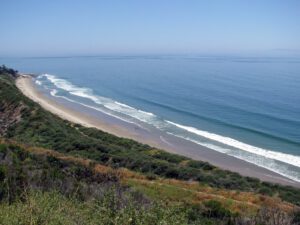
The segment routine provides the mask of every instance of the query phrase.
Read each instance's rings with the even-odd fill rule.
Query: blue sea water
[[[268,169],[300,182],[300,58],[244,57],[156,56],[100,56],[96,57],[27,58],[0,58],[1,62],[22,72],[39,74],[35,81],[40,87],[48,89],[53,96],[60,97],[73,102],[77,102],[131,123],[135,123],[141,126],[150,126],[170,134],[210,148],[214,151],[221,152]]]

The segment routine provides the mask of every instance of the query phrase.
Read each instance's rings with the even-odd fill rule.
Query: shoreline
[[[240,173],[241,175],[258,178],[265,181],[298,187],[300,187],[300,183],[292,180],[269,170],[263,168],[239,159],[215,151],[188,141],[169,135],[161,133],[157,131],[153,131],[133,125],[103,113],[99,112],[93,114],[88,110],[83,107],[79,109],[77,105],[69,103],[66,104],[63,99],[58,100],[46,95],[37,89],[30,75],[21,75],[16,81],[16,85],[23,94],[35,102],[39,104],[46,110],[66,120],[88,127],[93,127],[120,137],[124,137],[173,153],[185,156],[195,160],[206,161],[220,168]]]

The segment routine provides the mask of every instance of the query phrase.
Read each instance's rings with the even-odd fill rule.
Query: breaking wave
[[[49,74],[43,74],[38,77],[36,81],[37,84],[41,83],[38,79],[45,78],[53,84],[55,88],[51,88],[50,95],[57,97],[61,97],[67,100],[81,105],[101,112],[117,118],[126,122],[133,123],[141,127],[140,123],[145,123],[166,132],[167,133],[187,140],[225,154],[235,157],[268,169],[296,181],[300,181],[300,175],[296,168],[300,168],[300,156],[293,155],[261,148],[239,141],[235,139],[206,131],[198,129],[194,127],[187,126],[163,119],[153,113],[144,111],[106,97],[96,95],[91,89],[77,86],[68,81]],[[73,99],[70,99],[74,96],[85,99],[92,102],[93,105]],[[61,95],[57,95],[59,88],[59,93],[64,90],[71,98]]]
[[[300,167],[300,157],[288,154],[273,151],[253,146],[239,141],[234,139],[205,131],[200,130],[193,127],[185,126],[169,121],[167,121],[168,123],[185,130],[189,132],[206,138],[226,145],[258,155],[273,159],[289,164],[293,165],[297,167]]]

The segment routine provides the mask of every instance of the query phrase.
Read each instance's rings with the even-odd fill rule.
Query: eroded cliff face
[[[4,66],[0,66],[0,137],[5,135],[9,128],[17,123],[21,120],[23,110],[26,108],[25,104],[21,101],[17,101],[18,95],[18,91],[14,83],[18,76],[17,71],[7,68]]]
[[[20,121],[22,116],[22,112],[26,107],[21,103],[17,105],[11,104],[8,103],[2,100],[0,103],[0,136],[5,136],[6,132],[7,132],[8,128],[14,125]]]

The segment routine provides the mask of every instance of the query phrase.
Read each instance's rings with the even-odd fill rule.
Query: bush
[[[25,200],[15,202],[12,204],[0,204],[0,224],[20,225],[20,223],[25,224],[53,225],[60,224],[68,225],[79,224],[91,225],[100,224],[126,224],[139,225],[166,224],[183,225],[188,224],[188,220],[183,210],[177,207],[171,206],[167,207],[161,204],[154,204],[146,208],[142,206],[133,204],[133,202],[129,201],[124,206],[120,207],[120,199],[112,192],[107,192],[104,198],[97,200],[83,202],[73,197],[66,197],[55,191],[48,192],[34,191],[30,191],[25,196]]]
[[[4,144],[0,144],[0,153],[6,153],[7,146]]]
[[[300,224],[300,211],[298,211],[294,213],[293,217],[294,217],[292,222],[295,224]]]
[[[147,175],[146,173],[146,178],[149,180],[156,180],[157,178],[157,176],[155,174],[149,173]]]
[[[204,203],[204,204],[207,209],[206,210],[203,214],[207,217],[210,218],[216,218],[220,219],[227,218],[231,216],[231,212],[223,207],[221,203],[215,200],[210,200]]]
[[[270,188],[266,187],[263,187],[259,189],[258,193],[265,195],[267,195],[272,196],[273,194],[272,190]]]

